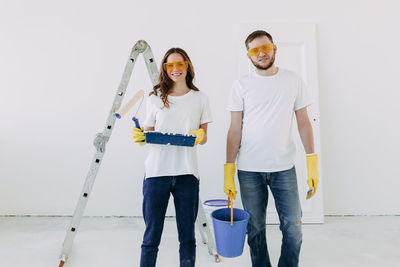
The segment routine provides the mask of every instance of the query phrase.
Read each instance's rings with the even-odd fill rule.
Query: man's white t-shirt
[[[144,123],[144,127],[154,127],[156,132],[182,134],[190,134],[191,131],[199,129],[200,124],[208,123],[212,121],[211,113],[207,96],[199,91],[191,90],[183,96],[168,96],[169,108],[165,108],[159,94],[149,96],[147,100],[146,111],[146,119]],[[147,144],[150,148],[148,155],[145,161],[145,178],[164,176],[171,176],[192,174],[199,179],[196,147],[175,146],[169,145]]]
[[[237,160],[237,167],[239,170],[259,172],[273,172],[291,169],[294,165],[296,151],[293,139],[292,128],[294,112],[311,104],[311,100],[303,81],[295,74],[291,71],[279,68],[277,74],[270,76],[264,76],[258,75],[255,71],[234,82],[231,90],[227,109],[230,111],[243,111],[242,137]]]

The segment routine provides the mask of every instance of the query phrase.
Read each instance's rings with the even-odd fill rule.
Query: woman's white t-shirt
[[[200,124],[211,123],[212,119],[208,98],[205,94],[199,91],[191,90],[183,96],[168,96],[169,108],[165,108],[159,94],[149,96],[147,100],[146,111],[146,119],[144,123],[144,127],[154,127],[156,132],[182,134],[190,134],[191,131],[199,129]],[[169,145],[147,144],[150,148],[148,155],[145,161],[145,178],[164,176],[171,176],[192,174],[199,179],[196,147],[175,146]]]
[[[227,109],[230,111],[243,111],[242,137],[237,160],[238,169],[246,171],[263,172],[274,172],[289,169],[294,166],[296,151],[292,129],[294,112],[311,104],[311,99],[306,87],[303,82],[296,74],[291,71],[280,68],[278,73],[272,76],[261,76],[254,72],[241,78],[234,83],[231,90]]]

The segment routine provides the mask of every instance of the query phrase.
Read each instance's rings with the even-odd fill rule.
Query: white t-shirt
[[[258,75],[255,71],[234,82],[233,86],[231,90],[227,109],[230,111],[243,111],[243,118],[242,137],[237,160],[238,169],[246,171],[265,172],[275,172],[289,169],[293,167],[296,153],[292,132],[292,128],[294,112],[311,104],[311,100],[304,84],[302,80],[291,71],[279,68],[277,74],[270,76],[264,76]]]
[[[155,131],[165,133],[188,134],[192,131],[199,129],[200,124],[208,123],[212,121],[208,98],[206,95],[199,91],[191,90],[183,96],[168,96],[169,108],[165,108],[159,94],[158,96],[152,95],[147,99],[145,127],[155,127]],[[196,147],[191,147],[151,144],[147,144],[150,148],[148,155],[145,161],[145,178],[164,176],[171,176],[192,174],[199,179]]]

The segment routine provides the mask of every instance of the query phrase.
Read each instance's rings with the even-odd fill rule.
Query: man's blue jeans
[[[280,228],[283,236],[282,241],[281,252],[278,267],[293,267],[298,266],[299,257],[302,240],[301,221],[302,213],[299,198],[295,167],[291,169],[277,172],[251,172],[238,170],[238,175],[240,186],[240,191],[243,207],[250,215],[247,231],[252,263],[252,267],[270,267],[271,265],[267,247],[266,234],[266,211],[268,200],[268,192],[267,187],[269,186],[274,198],[276,207],[280,221]]]
[[[178,234],[180,245],[179,251],[180,257],[180,267],[193,267],[195,264],[196,251],[195,230],[195,222],[198,210],[199,194],[199,181],[194,175],[182,175],[178,176],[168,176],[162,177],[146,178],[143,183],[143,193],[144,197],[142,210],[146,227],[142,245],[140,267],[154,267],[156,264],[156,260],[164,224],[164,220],[169,199],[171,192],[174,197],[174,201]],[[169,265],[165,262],[164,265]]]

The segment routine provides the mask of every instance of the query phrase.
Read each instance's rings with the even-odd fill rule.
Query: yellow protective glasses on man
[[[168,71],[172,71],[176,68],[178,70],[186,70],[188,67],[188,63],[185,61],[174,61],[176,62],[172,62],[164,63],[163,66],[164,70]]]
[[[251,56],[257,56],[262,52],[266,54],[270,52],[274,49],[274,45],[272,43],[269,43],[265,44],[248,49],[248,54]]]

